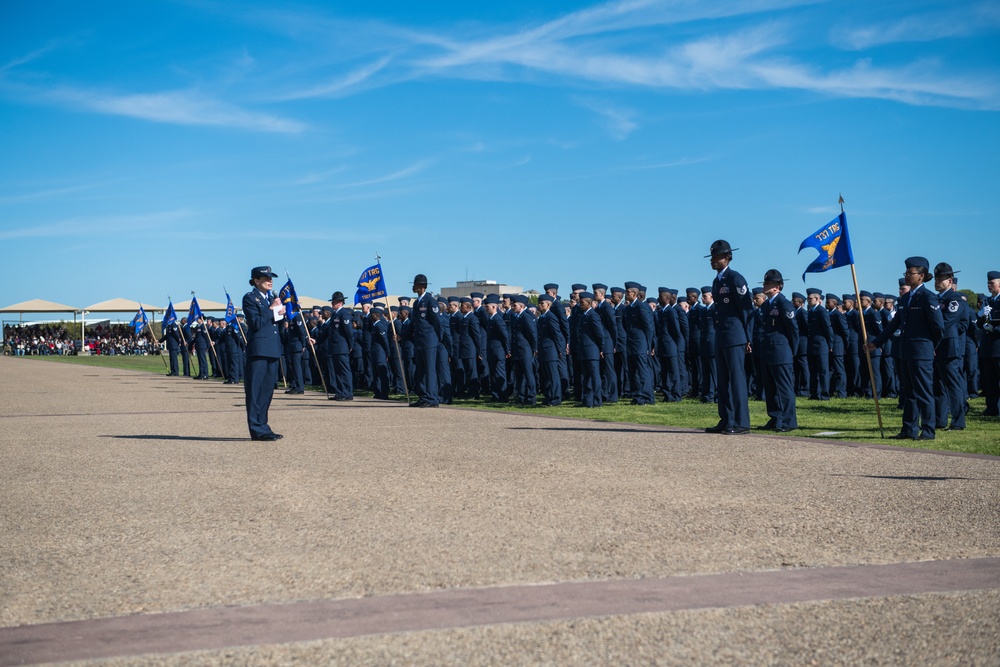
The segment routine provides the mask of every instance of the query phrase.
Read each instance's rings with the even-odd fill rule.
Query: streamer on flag
[[[230,296],[227,291],[226,295],[227,297],[227,306],[225,314],[225,321],[230,324],[236,321],[237,317],[236,309]]]
[[[188,314],[188,323],[192,324],[202,317],[202,312],[195,296],[193,294]]]
[[[355,305],[369,302],[373,300],[386,297],[386,289],[380,263],[367,268],[361,275],[358,282],[357,289],[354,300]]]
[[[803,282],[807,273],[821,273],[832,269],[854,264],[854,260],[847,225],[846,214],[841,212],[839,216],[806,238],[800,245],[799,252],[806,248],[813,248],[819,251],[819,257],[806,268],[803,274]]]
[[[297,295],[290,277],[279,292],[279,298],[285,307],[285,318],[291,322],[294,320],[300,309]]]
[[[176,324],[177,320],[177,316],[171,301],[169,302],[168,307],[164,315],[164,317],[161,323],[161,327],[164,329],[172,325]]]
[[[144,330],[148,323],[147,317],[142,306],[140,305],[139,309],[131,322],[134,330],[134,335],[139,335]]]

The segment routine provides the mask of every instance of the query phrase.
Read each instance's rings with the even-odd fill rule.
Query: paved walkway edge
[[[228,647],[310,641],[334,638],[524,622],[538,622],[575,618],[917,594],[1000,589],[1000,558],[974,559],[682,576],[659,579],[599,581],[449,590],[354,599],[333,599],[215,608],[0,628],[0,666],[222,649]]]

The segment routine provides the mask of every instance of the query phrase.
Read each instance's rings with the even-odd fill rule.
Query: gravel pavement
[[[416,410],[399,403],[360,399],[332,404],[319,394],[275,395],[269,422],[285,439],[272,444],[249,441],[241,387],[127,371],[0,357],[0,633],[4,627],[207,608],[557,582],[647,579],[768,570],[1000,557],[1000,459],[782,439],[667,432],[659,428],[445,408]],[[121,664],[656,664],[1000,664],[1000,595],[995,584],[980,590],[614,616],[389,634],[118,659]]]

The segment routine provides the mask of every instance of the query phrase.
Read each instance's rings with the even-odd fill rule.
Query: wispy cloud
[[[40,97],[83,110],[123,116],[156,122],[189,125],[220,126],[261,132],[298,133],[306,129],[305,125],[297,121],[244,109],[191,90],[181,90],[142,94],[120,94],[70,87],[57,87],[41,92]]]
[[[618,140],[624,140],[640,126],[634,119],[636,112],[632,110],[623,108],[613,104],[585,98],[577,98],[577,103],[599,115],[611,136]]]
[[[422,172],[432,165],[434,161],[430,159],[425,159],[402,169],[380,176],[375,177],[368,179],[332,185],[332,188],[337,189],[360,188],[383,184],[407,178],[413,176]]]
[[[274,99],[278,101],[285,101],[321,97],[331,97],[342,96],[353,92],[389,64],[392,58],[385,56],[374,62],[362,66],[326,82],[291,92],[277,95]]]
[[[0,195],[0,204],[15,204],[67,198],[68,196],[91,191],[121,182],[119,181],[113,181],[102,183],[92,183],[24,192],[16,194]]]
[[[992,2],[952,8],[943,11],[922,13],[860,27],[855,25],[836,28],[832,33],[831,41],[834,46],[847,49],[861,50],[880,45],[907,42],[922,42],[973,35],[997,29],[1000,24],[1000,5]]]

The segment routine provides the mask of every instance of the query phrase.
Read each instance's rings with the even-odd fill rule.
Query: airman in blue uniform
[[[379,399],[388,399],[390,390],[389,368],[390,350],[392,346],[389,339],[389,325],[384,316],[385,312],[380,305],[374,305],[369,314],[371,340],[369,350],[369,364],[372,374],[372,387],[374,398]]]
[[[455,345],[457,356],[454,366],[457,372],[454,378],[455,392],[458,397],[476,399],[480,398],[480,386],[478,372],[478,364],[484,355],[481,345],[481,330],[478,316],[473,311],[472,299],[468,297],[461,297],[457,323],[457,341]]]
[[[702,305],[698,320],[699,325],[698,338],[698,343],[700,366],[700,400],[704,403],[715,402],[717,393],[716,336],[716,320],[715,316],[716,310],[711,286],[703,286],[701,290],[702,298]]]
[[[284,308],[280,300],[271,291],[275,275],[267,265],[252,268],[250,283],[254,288],[243,296],[242,309],[246,320],[247,349],[244,382],[248,425],[251,439],[259,441],[275,441],[283,436],[272,431],[268,423],[268,412],[277,378],[279,359],[282,353],[280,339],[275,310]]]
[[[623,313],[623,324],[626,331],[626,352],[630,374],[629,383],[633,404],[642,405],[651,405],[655,403],[653,373],[651,361],[651,352],[654,346],[655,330],[651,309],[639,295],[643,291],[639,283],[631,281],[625,283],[627,306]]]
[[[555,406],[561,404],[563,392],[562,387],[562,370],[561,365],[565,363],[566,340],[556,310],[553,304],[559,302],[548,294],[541,294],[538,299],[538,309],[540,313],[536,321],[538,341],[537,359],[539,366],[539,376],[543,397],[543,405]]]
[[[593,307],[595,295],[585,291],[579,293],[580,315],[579,337],[576,352],[580,369],[581,398],[580,403],[581,407],[601,407],[605,393],[602,387],[601,360],[607,347],[605,343],[606,328],[597,309]]]
[[[883,326],[881,317],[873,306],[875,296],[870,292],[863,290],[859,293],[859,303],[860,309],[859,317],[855,319],[856,331],[859,340],[863,340],[863,333],[867,335],[866,343],[871,342],[882,332]],[[865,344],[859,348],[859,356],[858,363],[861,370],[861,380],[860,391],[864,397],[881,396],[882,387],[881,364],[881,350],[877,348],[871,352],[871,377],[869,377],[867,357],[865,353]],[[862,333],[861,325],[862,318],[866,327]]]
[[[709,255],[711,266],[717,273],[712,286],[712,294],[715,307],[715,343],[717,378],[717,396],[719,423],[705,431],[734,435],[748,432],[750,428],[749,405],[745,372],[745,358],[750,349],[748,329],[752,306],[752,295],[744,277],[729,267],[734,250],[727,241],[719,239],[712,244]]]
[[[483,301],[487,313],[486,330],[487,335],[486,356],[490,385],[489,389],[490,397],[493,402],[507,402],[509,398],[509,386],[507,380],[507,361],[510,357],[510,337],[507,324],[499,310],[500,299],[498,294],[488,294]]]
[[[840,307],[840,298],[833,294],[826,294],[826,302],[832,333],[832,346],[829,361],[830,376],[829,381],[829,395],[838,398],[846,398],[848,394],[848,376],[845,359],[848,346],[848,332],[849,328],[846,314]]]
[[[617,403],[619,399],[618,385],[615,367],[615,352],[618,346],[618,325],[615,308],[609,299],[605,298],[608,290],[607,285],[595,282],[592,286],[594,298],[594,308],[604,329],[603,344],[600,361],[602,397],[602,403]]]
[[[682,346],[682,335],[678,312],[671,304],[671,289],[666,287],[658,287],[658,303],[659,307],[655,313],[655,350],[660,366],[660,387],[665,402],[679,402],[682,396],[680,367],[683,363],[683,358],[679,356],[679,351]]]
[[[513,299],[513,314],[511,318],[511,361],[514,371],[514,392],[519,405],[535,406],[537,398],[537,388],[534,367],[538,341],[535,317],[528,309],[529,299],[523,295],[516,295]]]
[[[170,362],[170,369],[167,376],[178,376],[178,358],[182,345],[180,334],[180,326],[176,321],[166,327],[160,342],[165,342],[169,354]]]
[[[807,331],[808,338],[807,355],[809,364],[810,386],[810,399],[825,401],[830,399],[830,361],[834,343],[829,312],[822,304],[823,294],[821,290],[810,287],[807,291],[808,306]]]
[[[1000,271],[988,271],[987,276],[987,287],[989,294],[984,296],[983,302],[977,313],[977,326],[982,332],[979,350],[981,368],[980,383],[986,404],[982,415],[988,417],[1000,417]]]
[[[806,302],[806,296],[798,292],[792,292],[792,303],[796,310],[796,323],[799,333],[799,343],[795,353],[793,365],[794,364],[796,396],[808,397],[810,389],[810,380],[808,360],[808,311],[805,306]]]
[[[426,275],[417,273],[413,281],[413,290],[417,297],[412,306],[410,319],[412,323],[409,328],[404,330],[406,338],[413,346],[414,372],[414,388],[419,398],[413,407],[436,407],[441,402],[437,368],[437,356],[443,333],[437,301],[427,292],[428,282]]]
[[[763,428],[786,432],[797,428],[796,401],[793,364],[795,352],[798,348],[799,335],[794,305],[782,294],[783,278],[778,270],[772,269],[765,272],[763,292],[766,299],[761,308],[762,316],[762,368],[764,392],[769,419]]]
[[[936,348],[934,358],[934,391],[936,406],[936,428],[949,430],[964,430],[966,426],[967,400],[967,385],[963,370],[968,307],[964,299],[954,288],[954,271],[948,263],[943,262],[936,265],[934,269],[935,290],[937,291],[944,328],[943,336]],[[948,427],[950,414],[951,422]]]
[[[923,286],[930,278],[929,263],[925,257],[915,256],[905,259],[906,271],[904,275],[909,290],[899,299],[900,315],[893,319],[873,343],[869,343],[869,350],[882,345],[896,330],[900,329],[901,361],[900,375],[903,410],[902,429],[893,439],[934,440],[936,427],[936,413],[933,388],[933,364],[935,348],[943,335],[944,325],[937,294]]]

